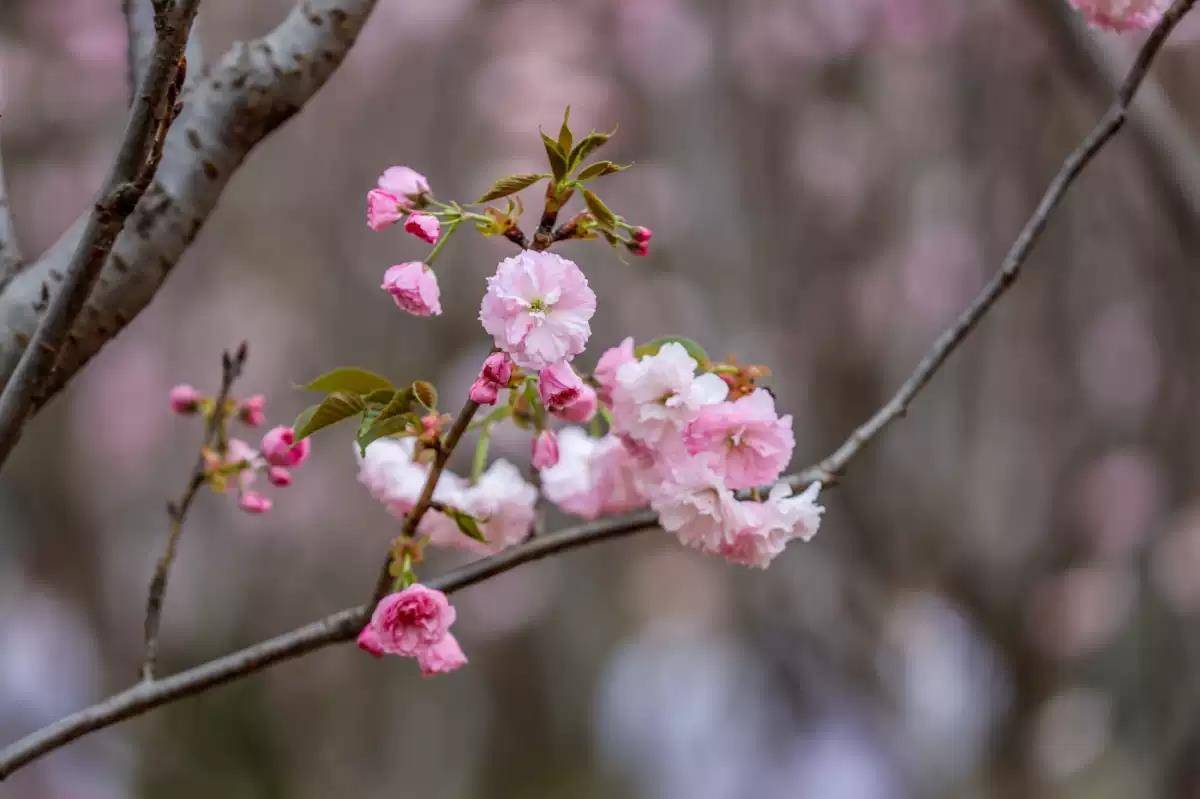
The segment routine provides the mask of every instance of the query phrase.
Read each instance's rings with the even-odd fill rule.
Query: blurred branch
[[[1188,125],[1175,110],[1160,83],[1150,76],[1139,89],[1137,113],[1130,120],[1131,130],[1155,180],[1175,207],[1185,209],[1189,226],[1200,213],[1200,150]],[[1041,0],[1024,0],[1027,10],[1049,34],[1053,52],[1062,56],[1075,80],[1085,91],[1098,100],[1109,97],[1122,80],[1125,71],[1123,54],[1116,42],[1107,42],[1104,37],[1090,35],[1075,12],[1066,3]]]
[[[63,268],[60,288],[50,299],[47,310],[0,395],[0,467],[16,443],[36,398],[53,367],[66,336],[81,312],[120,231],[148,187],[161,160],[164,140],[175,115],[175,106],[184,73],[183,51],[200,0],[177,0],[168,8],[164,0],[155,17],[156,38],[151,62],[138,91],[122,141],[106,183],[90,213],[72,255]]]
[[[126,20],[127,40],[127,70],[131,96],[131,102],[137,89],[140,78],[144,74],[150,62],[155,39],[154,4],[155,0],[122,0],[122,10]],[[193,23],[185,51],[189,81],[193,81],[203,72],[203,61],[202,52],[196,32],[197,25]]]
[[[205,452],[215,447],[224,457],[225,425],[227,419],[226,406],[232,386],[241,374],[247,357],[247,346],[244,341],[233,356],[226,352],[222,356],[222,382],[207,422],[200,452],[185,489],[179,500],[168,504],[169,528],[165,549],[157,564],[149,586],[144,631],[144,656],[141,672],[142,680],[149,681],[154,680],[158,649],[158,638],[162,608],[170,572],[187,513],[196,494],[206,481],[208,465]]]
[[[0,290],[15,274],[20,269],[22,261],[4,175],[3,160],[0,156]]]
[[[54,370],[35,405],[35,411],[148,304],[201,229],[231,177],[254,146],[301,109],[340,65],[376,4],[374,0],[306,0],[298,4],[278,27],[260,39],[235,45],[207,74],[184,90],[183,109],[165,140],[163,157],[154,180],[111,250],[84,310],[71,329]],[[77,222],[47,251],[0,290],[0,381],[8,380],[42,314],[43,296],[51,296],[82,236],[82,222]]]
[[[880,432],[905,413],[912,400],[1012,283],[1068,188],[1092,159],[1121,128],[1130,103],[1167,36],[1197,0],[1176,0],[1144,44],[1110,108],[1079,146],[1067,158],[993,278],[959,318],[938,339],[897,393],[828,458],[786,480],[795,487],[816,480],[834,480]],[[142,683],[38,731],[0,751],[0,778],[77,738],[159,706],[254,673],[276,663],[301,656],[328,645],[354,639],[370,616],[370,604],[341,611],[308,625],[161,680]],[[595,521],[534,539],[430,581],[427,585],[451,593],[529,562],[572,549],[654,528],[658,520],[650,510],[621,517]]]

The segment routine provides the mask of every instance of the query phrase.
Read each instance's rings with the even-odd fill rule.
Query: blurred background
[[[829,493],[823,531],[760,574],[696,555],[658,531],[527,566],[457,594],[458,633],[472,664],[452,677],[422,681],[412,663],[335,647],[101,732],[50,755],[0,786],[0,795],[33,799],[144,797],[780,797],[1200,797],[1200,434],[1195,220],[1133,135],[1108,148],[1059,212],[1023,278],[899,421]],[[597,186],[615,210],[656,230],[652,256],[623,264],[602,244],[575,241],[560,249],[585,269],[600,299],[586,363],[626,335],[689,334],[715,354],[771,365],[782,411],[795,415],[797,469],[825,455],[887,397],[997,265],[1054,170],[1103,108],[1037,10],[1062,0],[381,0],[356,47],[325,89],[249,159],[158,298],[36,419],[0,478],[0,739],[5,743],[132,683],[138,669],[146,585],[166,529],[165,503],[185,485],[201,424],[169,414],[165,392],[179,381],[216,389],[220,351],[247,339],[251,355],[240,393],[267,392],[269,423],[287,423],[309,400],[291,386],[340,363],[438,383],[445,398],[462,395],[489,346],[475,318],[484,280],[511,244],[460,235],[438,262],[446,314],[429,322],[402,315],[377,288],[384,268],[426,251],[397,228],[374,235],[363,224],[363,196],[384,166],[403,162],[427,174],[439,198],[473,199],[499,175],[542,168],[537,125],[554,128],[570,103],[577,128],[621,126],[606,155],[638,166]],[[329,433],[270,515],[249,518],[227,497],[202,494],[188,521],[163,618],[163,667],[181,669],[363,600],[396,524],[357,482],[349,436]],[[0,143],[25,252],[40,252],[92,201],[123,127],[127,94],[124,27],[117,0],[5,0],[0,11]],[[273,27],[291,3],[206,1],[197,26],[207,58]],[[1183,117],[1200,115],[1194,88],[1200,18],[1181,29],[1155,70]],[[1139,40],[1091,32],[1124,65]],[[513,433],[492,450],[524,464],[529,442]],[[428,575],[461,561],[444,555],[425,567]]]

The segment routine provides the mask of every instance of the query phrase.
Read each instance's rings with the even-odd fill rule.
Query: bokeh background
[[[350,645],[326,650],[83,739],[15,775],[0,795],[30,799],[145,797],[761,797],[1200,797],[1200,457],[1196,221],[1133,136],[1107,149],[1058,214],[1023,278],[896,425],[827,494],[823,531],[759,574],[703,557],[654,532],[527,566],[455,596],[470,666],[452,677],[423,681],[409,661],[368,659]],[[555,127],[568,103],[579,127],[621,128],[608,155],[638,166],[600,186],[615,210],[656,230],[652,257],[622,264],[600,243],[567,244],[600,296],[590,356],[628,335],[688,334],[716,353],[772,365],[781,408],[795,417],[797,469],[823,456],[881,403],[996,266],[1054,169],[1102,109],[1034,8],[1061,0],[384,0],[328,87],[250,157],[188,255],[150,307],[38,417],[0,477],[0,739],[6,742],[130,684],[137,671],[146,583],[165,531],[165,502],[184,486],[200,433],[199,422],[169,415],[165,391],[179,381],[215,389],[221,349],[251,343],[243,392],[267,392],[271,422],[287,422],[308,401],[292,385],[344,362],[438,383],[447,398],[462,395],[489,344],[474,318],[484,281],[510,244],[460,235],[438,263],[446,314],[429,322],[403,316],[377,288],[384,267],[425,251],[397,229],[374,235],[363,226],[363,194],[384,166],[405,162],[427,174],[440,197],[471,200],[498,175],[540,168],[537,126]],[[349,436],[329,432],[269,516],[247,517],[226,497],[202,494],[188,522],[164,615],[164,666],[180,669],[363,600],[396,524],[357,483]],[[117,0],[5,0],[0,11],[0,141],[25,252],[40,252],[92,201],[121,131],[127,95],[124,29]],[[209,58],[274,26],[290,3],[207,0],[197,30]],[[1183,27],[1157,70],[1178,113],[1195,117],[1196,24]],[[1092,32],[1121,64],[1138,41]],[[493,450],[523,463],[528,441],[514,433]],[[441,556],[427,574],[458,562]]]

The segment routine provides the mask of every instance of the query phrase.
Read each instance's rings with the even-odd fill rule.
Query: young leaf
[[[360,453],[364,455],[369,444],[380,438],[411,432],[410,426],[419,426],[419,421],[415,414],[407,413],[382,419],[377,417],[369,427],[360,430],[356,440],[360,448]]]
[[[614,173],[621,172],[629,168],[627,166],[619,165],[609,161],[605,160],[593,163],[582,170],[577,177],[578,180],[584,181]]]
[[[567,171],[567,161],[566,156],[560,147],[557,141],[549,137],[543,132],[540,133],[552,171],[553,176],[556,181],[562,180]]]
[[[604,204],[602,200],[590,190],[585,188],[580,189],[589,210],[596,219],[599,226],[603,229],[612,229],[616,222],[616,218],[612,211]]]
[[[391,389],[378,389],[367,394],[362,397],[363,401],[369,405],[387,405],[393,398],[397,392]]]
[[[361,398],[357,394],[340,391],[335,391],[327,396],[306,419],[303,424],[295,429],[296,440],[304,439],[316,431],[356,415],[364,411],[366,406]]]
[[[558,138],[558,144],[561,151],[565,154],[571,152],[573,141],[573,136],[569,126],[569,117],[571,108],[567,105]]]
[[[635,356],[639,358],[656,354],[665,344],[672,343],[680,344],[697,363],[701,371],[708,371],[711,366],[711,360],[703,347],[693,340],[685,337],[675,336],[665,336],[641,345],[635,348]]]
[[[484,203],[509,196],[531,186],[540,180],[551,176],[545,173],[521,173],[508,176],[497,180],[493,185],[477,202]]]
[[[616,131],[615,127],[613,133],[602,133],[593,131],[578,142],[570,152],[567,159],[570,169],[574,169],[593,152],[605,144]]]
[[[411,390],[416,400],[427,410],[432,411],[436,410],[438,398],[438,394],[436,389],[430,382],[419,380],[412,383]]]
[[[335,392],[346,392],[354,394],[367,394],[380,389],[395,389],[395,387],[387,378],[364,369],[353,367],[340,367],[324,374],[313,380],[304,387],[306,390],[326,393]]]
[[[478,520],[470,514],[457,508],[449,506],[444,506],[441,511],[451,517],[455,522],[459,530],[466,536],[482,543],[489,543],[478,525]]]

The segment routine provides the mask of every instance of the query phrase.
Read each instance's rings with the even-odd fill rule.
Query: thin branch
[[[0,468],[15,445],[37,397],[52,370],[65,337],[79,315],[120,231],[152,180],[160,160],[167,131],[176,112],[175,103],[184,73],[183,54],[199,0],[178,0],[169,10],[156,15],[157,38],[151,64],[144,78],[110,174],[86,224],[59,291],[52,297],[48,310],[0,396]]]
[[[215,447],[224,455],[225,441],[226,406],[233,384],[241,374],[247,357],[247,345],[243,342],[235,354],[224,353],[222,360],[222,382],[206,425],[200,452],[185,489],[179,500],[168,504],[169,529],[164,551],[157,563],[148,590],[146,617],[144,624],[144,654],[141,672],[142,680],[154,680],[158,651],[158,640],[162,609],[170,573],[187,514],[198,491],[206,483],[207,465],[205,451]]]
[[[1011,284],[1066,190],[1086,165],[1122,125],[1128,105],[1166,37],[1197,0],[1177,0],[1146,41],[1109,111],[1065,162],[995,276],[961,316],[939,338],[892,399],[828,458],[796,475],[786,478],[791,485],[836,479],[867,444],[903,413],[948,357]],[[369,618],[370,604],[338,612],[321,620],[162,680],[142,683],[38,731],[0,751],[0,780],[16,769],[77,738],[159,706],[254,673],[276,663],[295,658],[331,644],[352,640]],[[643,511],[623,517],[596,521],[537,538],[427,582],[429,586],[451,593],[529,562],[572,549],[654,528],[658,521],[651,511]]]
[[[3,159],[0,157],[0,287],[4,286],[16,273],[21,268],[22,258],[17,237],[4,174]]]

